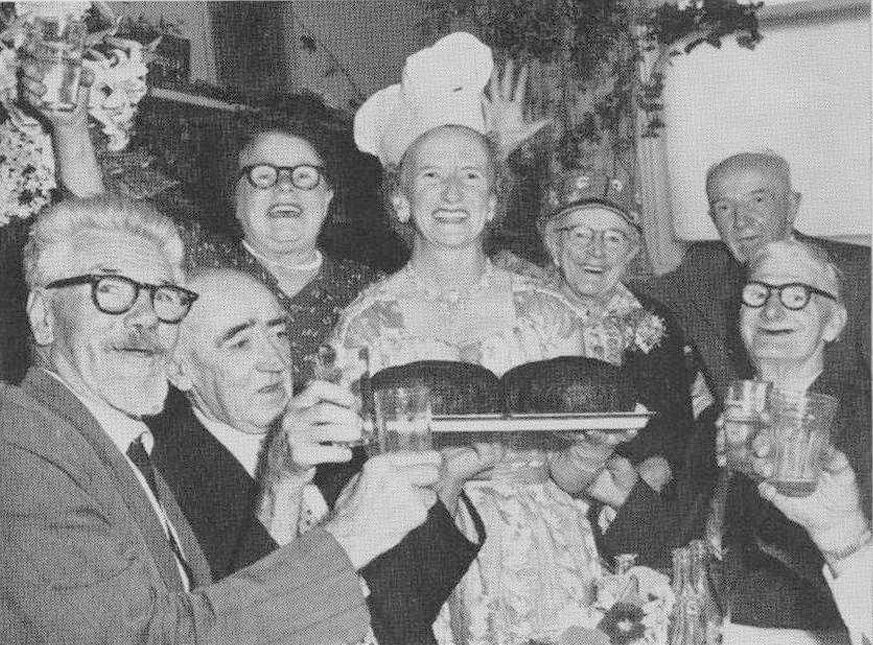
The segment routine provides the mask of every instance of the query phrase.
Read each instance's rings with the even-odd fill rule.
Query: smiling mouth
[[[302,209],[296,206],[290,205],[280,205],[270,208],[267,212],[267,217],[271,219],[279,219],[298,218],[302,216]]]
[[[284,386],[282,382],[277,382],[260,387],[257,391],[264,394],[274,394],[280,391],[284,390]]]
[[[762,328],[760,331],[764,334],[775,337],[784,336],[791,334],[795,331],[794,330],[785,328],[771,329]]]
[[[600,267],[587,265],[582,268],[585,273],[597,276],[600,276],[606,273],[606,268]]]
[[[469,216],[469,212],[465,210],[439,210],[434,213],[434,219],[440,222],[447,223],[458,223],[468,218]]]
[[[138,356],[144,358],[151,358],[158,357],[163,355],[163,351],[157,348],[150,347],[128,346],[123,346],[119,347],[112,347],[113,351]]]

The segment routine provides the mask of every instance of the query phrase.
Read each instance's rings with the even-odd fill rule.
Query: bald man
[[[771,243],[754,251],[750,259],[748,278],[741,292],[740,333],[754,369],[754,376],[784,391],[819,393],[835,397],[840,404],[831,428],[831,441],[847,458],[847,464],[857,477],[860,503],[869,524],[871,499],[870,381],[845,381],[838,367],[826,360],[827,347],[837,339],[848,320],[838,270],[816,246],[792,240]],[[844,627],[823,572],[825,562],[847,558],[857,536],[867,537],[857,523],[842,526],[825,524],[816,536],[785,518],[770,502],[761,499],[756,481],[742,473],[735,473],[727,494],[722,543],[725,548],[725,564],[733,581],[729,599],[734,627],[727,642],[752,643],[758,634],[780,635],[789,643],[818,642],[809,633],[842,635]],[[839,535],[844,529],[849,535]]]
[[[256,476],[264,443],[278,423],[293,428],[296,438],[303,435],[279,494],[283,509],[303,498],[303,484],[313,479],[314,466],[319,465],[316,479],[322,495],[309,501],[332,506],[341,488],[361,468],[364,458],[346,448],[322,443],[350,441],[360,424],[350,392],[330,383],[312,382],[302,394],[292,399],[286,313],[268,288],[247,273],[226,269],[213,269],[194,274],[187,284],[201,295],[180,329],[180,339],[173,356],[170,378],[173,385],[163,414],[148,423],[157,439],[153,459],[173,490],[202,547],[217,580],[270,553],[289,537],[288,526],[297,516],[263,524],[258,518]],[[460,534],[444,505],[437,501],[424,525],[360,572],[371,592],[368,601],[373,629],[380,643],[433,643],[431,625],[439,609],[480,548]]]
[[[698,348],[710,388],[722,396],[731,380],[747,376],[752,368],[737,329],[737,314],[740,305],[739,296],[750,257],[769,242],[794,239],[814,243],[825,250],[840,271],[849,321],[839,340],[828,346],[828,362],[841,367],[847,380],[870,379],[870,249],[863,246],[841,243],[805,235],[793,227],[803,198],[792,186],[789,163],[773,152],[745,152],[728,157],[710,168],[706,176],[706,188],[710,215],[720,235],[720,242],[699,242],[691,245],[681,265],[675,270],[641,287],[670,306],[689,338]],[[841,214],[834,212],[825,214],[835,218]]]

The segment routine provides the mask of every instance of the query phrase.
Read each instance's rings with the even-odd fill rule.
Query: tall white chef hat
[[[376,92],[357,111],[354,121],[354,136],[357,147],[362,151],[377,156],[383,165],[398,164],[407,148],[420,136],[429,130],[444,125],[462,125],[484,134],[485,126],[482,104],[483,91],[492,73],[493,61],[491,49],[468,32],[455,32],[439,40],[435,44],[408,57],[402,75],[402,82]]]

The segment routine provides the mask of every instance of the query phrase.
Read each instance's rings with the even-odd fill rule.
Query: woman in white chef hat
[[[387,190],[397,223],[408,228],[412,242],[411,260],[397,273],[369,288],[346,310],[333,336],[347,381],[355,381],[362,373],[358,349],[367,347],[371,372],[427,359],[481,364],[499,376],[519,364],[555,357],[581,354],[576,313],[560,295],[529,279],[494,266],[485,254],[482,240],[498,213],[500,152],[487,136],[482,95],[494,68],[490,49],[470,34],[454,33],[407,59],[401,83],[377,92],[360,108],[355,119],[355,140],[361,150],[378,156],[386,171]],[[462,499],[470,499],[483,518],[488,539],[434,627],[440,643],[525,643],[531,640],[557,640],[570,626],[587,624],[593,580],[599,573],[586,502],[573,499],[552,481],[561,460],[572,456],[519,447],[506,449],[486,443],[447,456],[450,467],[471,477],[488,468],[490,476],[465,483]],[[585,451],[585,459],[605,460],[611,452],[610,446],[576,444],[568,451]],[[454,512],[461,484],[443,489],[440,498]],[[462,524],[466,515],[462,507],[455,519]]]

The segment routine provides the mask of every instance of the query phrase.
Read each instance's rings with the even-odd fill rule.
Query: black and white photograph
[[[521,0],[45,1],[0,2],[0,645],[873,645],[873,418],[871,414],[871,234],[873,230],[873,54],[868,0]]]

